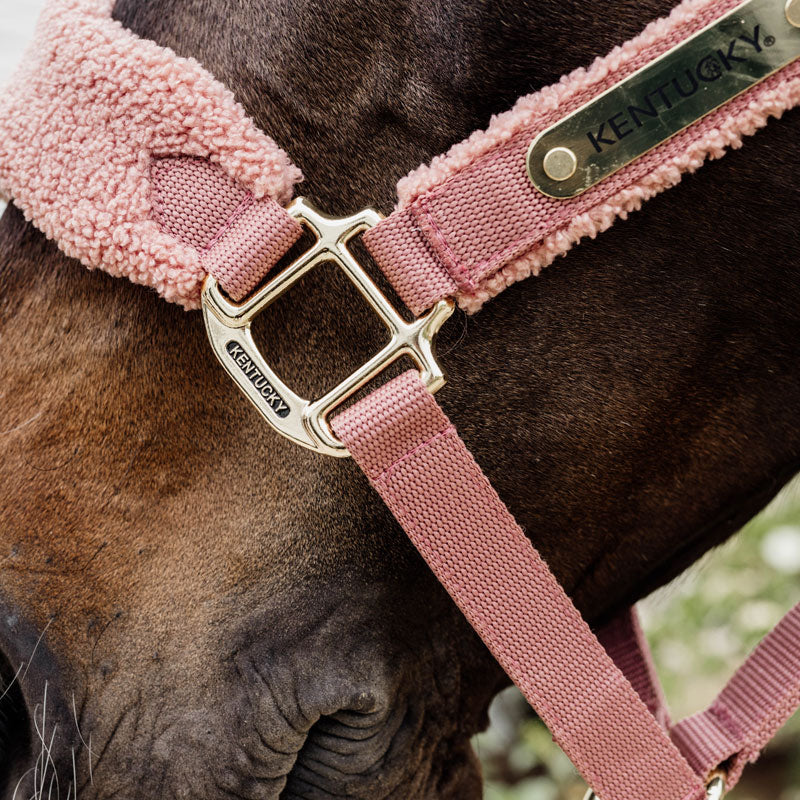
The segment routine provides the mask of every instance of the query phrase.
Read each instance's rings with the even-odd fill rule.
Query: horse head
[[[306,452],[268,430],[212,359],[200,317],[159,301],[152,292],[83,268],[60,253],[11,206],[2,218],[0,292],[2,417],[0,471],[0,673],[9,687],[0,705],[0,797],[38,780],[39,796],[57,779],[62,797],[323,798],[469,798],[481,795],[479,769],[469,743],[506,678],[353,463]],[[440,358],[451,379],[440,400],[491,481],[590,623],[598,623],[673,577],[733,532],[771,497],[799,465],[800,433],[794,415],[800,401],[799,283],[790,270],[797,244],[796,220],[785,210],[798,196],[800,173],[794,153],[800,122],[795,111],[743,149],[708,167],[540,276],[509,289],[473,318],[458,312],[439,335]],[[482,126],[519,97],[606,52],[670,9],[668,0],[609,4],[601,15],[579,3],[404,3],[177,0],[167,4],[117,0],[114,16],[136,33],[199,60],[233,90],[255,122],[288,151],[307,177],[302,193],[330,213],[346,214],[368,205],[390,212],[397,178]],[[287,382],[312,395],[382,344],[381,333],[360,310],[341,274],[318,269],[261,320],[258,336]]]

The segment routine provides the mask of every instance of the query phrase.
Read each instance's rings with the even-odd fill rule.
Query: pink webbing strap
[[[333,427],[461,610],[548,726],[557,741],[603,800],[699,800],[705,796],[704,786],[600,644],[493,489],[436,402],[413,371],[399,376],[334,418]]]
[[[258,286],[271,268],[276,265],[302,233],[302,226],[270,197],[257,198],[208,160],[183,157],[161,158],[152,160],[150,172],[152,214],[161,229],[200,253],[202,269],[217,279],[225,291],[236,301],[242,300]]]
[[[786,110],[800,103],[800,61],[793,63],[572,200],[556,200],[538,192],[526,175],[526,151],[537,134],[740,4],[740,0],[683,0],[667,18],[651,23],[642,34],[594,62],[588,70],[580,69],[536,93],[520,99],[513,109],[494,118],[487,130],[476,133],[398,183],[399,210],[364,235],[365,243],[405,303],[417,314],[444,297],[456,296],[461,306],[471,313],[511,283],[537,273],[583,237],[595,235],[657,193],[678,183],[684,173],[698,169],[707,158],[716,158]]]
[[[746,764],[755,761],[763,748],[800,705],[800,605],[796,605],[760,644],[729,682],[717,699],[707,710],[683,720],[673,727],[671,735],[696,772],[703,774],[725,763],[728,787],[735,784]]]
[[[667,731],[670,726],[669,711],[646,638],[642,629],[636,609],[631,607],[598,632],[598,639],[610,657],[636,690],[642,700],[661,726]]]
[[[659,719],[696,773],[704,776],[721,769],[724,773],[727,790],[736,785],[746,764],[755,761],[763,748],[800,705],[800,605],[794,607],[752,653],[709,708],[674,725],[670,725],[662,690],[652,662],[648,645],[633,609],[623,614],[598,633],[599,638],[616,664],[631,682],[655,716]]]

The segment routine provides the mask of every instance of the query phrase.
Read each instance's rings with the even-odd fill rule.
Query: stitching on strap
[[[709,712],[719,723],[730,737],[738,744],[742,742],[744,738],[744,733],[738,722],[724,704],[722,700],[718,698],[709,708]]]
[[[236,221],[242,214],[254,201],[253,194],[248,192],[237,207],[231,214],[225,222],[215,234],[204,249],[204,252],[209,251],[219,240],[226,232],[232,228]]]
[[[394,469],[403,462],[437,439],[447,436],[449,434],[456,434],[455,428],[451,423],[448,427],[438,432],[417,445],[413,448],[398,458],[382,470],[377,476],[372,479],[376,483],[385,480]]]

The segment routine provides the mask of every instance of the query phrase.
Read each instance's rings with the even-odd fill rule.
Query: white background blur
[[[9,79],[13,71],[21,59],[25,49],[31,38],[37,17],[45,0],[0,0],[0,85],[4,85]],[[0,200],[0,214],[5,205]]]

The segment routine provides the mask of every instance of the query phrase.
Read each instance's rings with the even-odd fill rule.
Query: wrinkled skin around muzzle
[[[312,611],[309,597],[297,595],[238,619],[236,626],[191,613],[193,631],[188,635],[185,610],[176,605],[173,633],[154,643],[144,632],[130,629],[147,624],[129,611],[109,624],[94,648],[88,636],[85,644],[95,660],[88,685],[64,680],[67,675],[43,643],[21,685],[29,722],[35,722],[27,747],[16,753],[10,772],[15,784],[20,769],[34,767],[41,754],[40,730],[49,750],[43,777],[47,785],[55,774],[62,788],[73,781],[71,758],[74,751],[81,797],[105,797],[111,791],[122,797],[370,798],[375,797],[464,798],[480,797],[480,781],[467,738],[481,722],[479,704],[465,708],[461,682],[474,679],[463,666],[463,654],[452,636],[452,619],[445,613],[420,635],[410,632],[402,619],[376,620],[368,608],[385,607],[385,590],[362,584],[355,575],[340,576],[349,594],[319,584]],[[427,609],[398,596],[393,605],[423,617]],[[30,797],[40,779],[35,774],[23,779],[19,790]],[[10,782],[3,797],[12,797]]]
[[[141,584],[106,612],[98,608],[84,618],[85,631],[62,638],[69,615],[56,612],[21,684],[32,744],[16,754],[8,769],[14,781],[40,757],[41,734],[52,752],[44,778],[57,774],[62,788],[73,780],[71,758],[74,751],[81,797],[126,797],[370,798],[377,797],[464,798],[480,796],[480,782],[467,739],[483,723],[482,712],[498,678],[496,672],[458,639],[464,633],[455,615],[425,580],[410,584],[411,593],[372,582],[356,568],[342,568],[335,577],[311,579],[299,587],[259,587],[259,603],[253,603],[252,588],[219,596],[199,565],[173,565],[173,575],[156,574],[161,594],[145,575],[130,577]],[[23,637],[20,619],[33,612],[29,607],[3,628],[4,646],[15,651],[11,664],[24,663],[35,645],[33,630]],[[463,692],[478,681],[484,691],[469,699]],[[21,785],[26,797],[33,791],[31,774]],[[178,593],[169,590],[177,580],[187,589]],[[187,585],[188,572],[195,572],[196,580]]]

